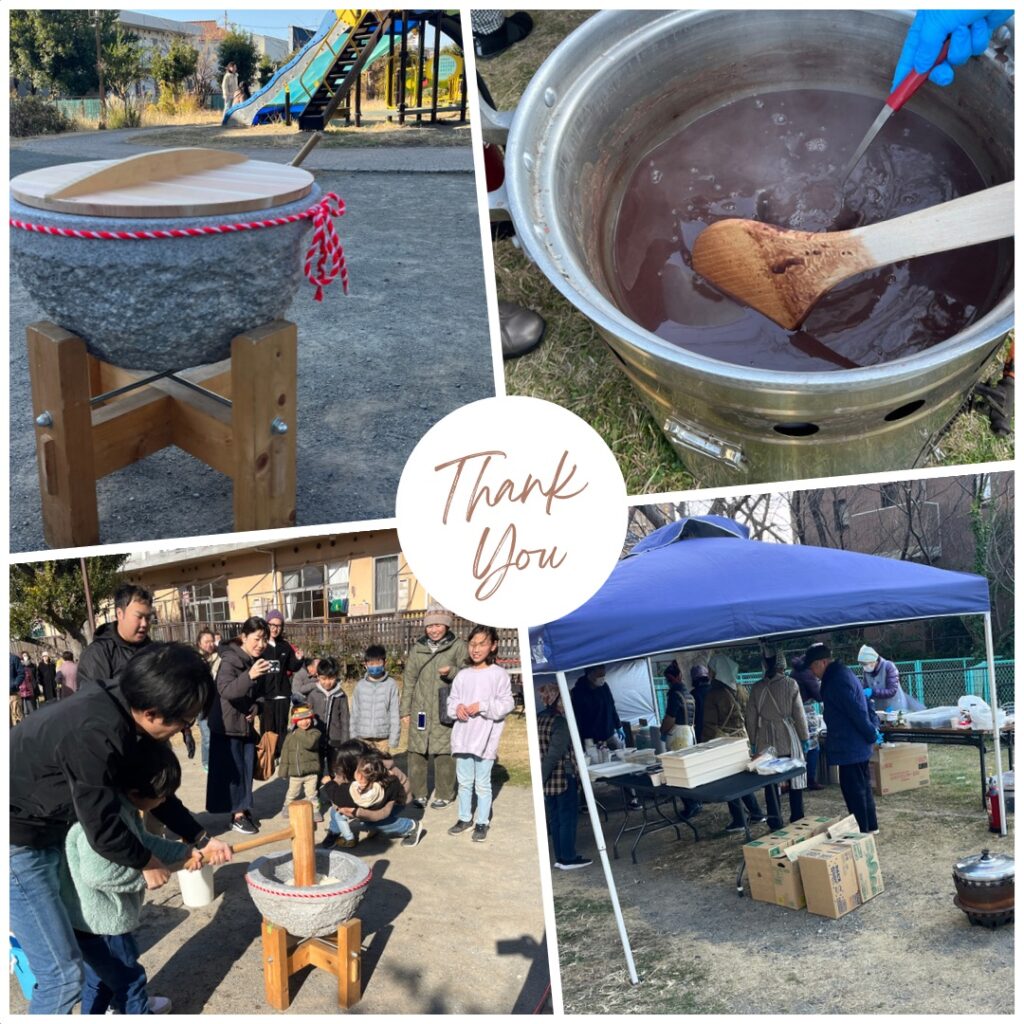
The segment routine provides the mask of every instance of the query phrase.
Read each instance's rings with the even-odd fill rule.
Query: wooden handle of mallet
[[[235,853],[253,849],[287,839],[291,839],[293,834],[291,827],[268,835],[232,844],[232,851]]]
[[[290,827],[266,836],[244,841],[233,845],[232,849],[234,853],[242,852],[287,839],[292,839],[293,867],[295,872],[294,885],[298,887],[312,886],[315,882],[316,874],[313,812],[312,804],[307,801],[301,800],[292,802],[289,806]]]

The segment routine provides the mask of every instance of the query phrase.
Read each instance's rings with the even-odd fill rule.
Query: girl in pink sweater
[[[488,831],[492,799],[491,775],[505,718],[513,710],[514,704],[508,673],[495,663],[498,644],[498,633],[493,627],[479,625],[474,627],[468,638],[468,664],[454,678],[447,701],[448,716],[455,719],[451,737],[451,749],[456,765],[459,820],[448,830],[450,835],[456,835],[472,827],[474,842],[484,842]],[[472,800],[475,789],[477,800],[475,824],[472,813]]]

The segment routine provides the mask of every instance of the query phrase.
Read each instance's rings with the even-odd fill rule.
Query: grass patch
[[[493,244],[498,297],[526,306],[541,314],[547,322],[545,342],[533,352],[503,364],[508,394],[533,396],[559,404],[583,418],[600,434],[619,461],[629,495],[677,490],[703,485],[683,468],[675,452],[621,370],[619,362],[589,322],[549,284],[545,276],[507,239]],[[535,27],[527,42],[513,46],[497,58],[479,64],[480,73],[499,108],[512,109],[541,63],[567,34],[592,15],[589,11],[530,11]],[[932,465],[956,465],[1013,459],[1013,439],[994,436],[985,413],[964,412],[955,420],[941,441],[941,457],[932,458]]]
[[[723,1013],[729,1010],[724,1003],[708,998],[705,989],[711,975],[702,957],[688,955],[668,937],[626,912],[626,923],[641,984],[635,987],[630,984],[608,901],[570,895],[555,895],[555,907],[565,1008],[566,1013]]]

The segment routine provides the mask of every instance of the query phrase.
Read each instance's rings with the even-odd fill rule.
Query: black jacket
[[[211,733],[256,741],[255,730],[251,722],[246,720],[246,716],[256,712],[255,696],[259,686],[259,680],[253,680],[248,674],[256,659],[245,653],[239,643],[228,641],[220,646],[221,661],[216,678],[216,688],[218,696],[211,705],[207,718]]]
[[[279,636],[274,646],[268,645],[262,656],[269,661],[279,663],[279,671],[267,673],[259,678],[258,697],[265,698],[289,697],[291,693],[291,676],[303,666],[302,660],[298,658],[290,642]]]
[[[97,629],[92,642],[84,648],[80,657],[77,677],[79,691],[87,684],[115,678],[134,656],[152,642],[148,636],[141,644],[130,644],[117,633],[116,623],[104,623]]]
[[[56,693],[56,665],[51,661],[46,662],[40,661],[37,668],[37,674],[39,682],[45,696],[50,700]]]
[[[18,655],[12,653],[9,655],[10,663],[10,695],[14,696],[18,695],[19,688],[25,676],[24,664]]]
[[[140,869],[150,860],[150,853],[121,820],[121,796],[113,784],[117,771],[139,734],[118,686],[108,680],[91,686],[72,701],[45,705],[11,730],[10,779],[10,843],[37,848],[62,846],[67,832],[76,820],[81,824],[91,847],[101,856],[119,865]],[[173,795],[152,813],[189,843],[201,834],[201,826]]]

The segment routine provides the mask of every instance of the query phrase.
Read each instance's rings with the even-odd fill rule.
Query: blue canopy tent
[[[565,672],[592,665],[683,650],[797,636],[865,625],[947,616],[984,615],[988,669],[994,694],[995,676],[988,582],[982,577],[889,558],[836,549],[752,541],[745,526],[719,516],[699,516],[672,522],[643,539],[618,563],[601,589],[583,605],[559,620],[529,629],[533,672],[556,674],[579,765],[585,758],[573,715]],[[589,778],[585,771],[581,778],[632,981],[637,979],[606,852]],[[998,728],[993,731],[997,769],[1001,762]]]

